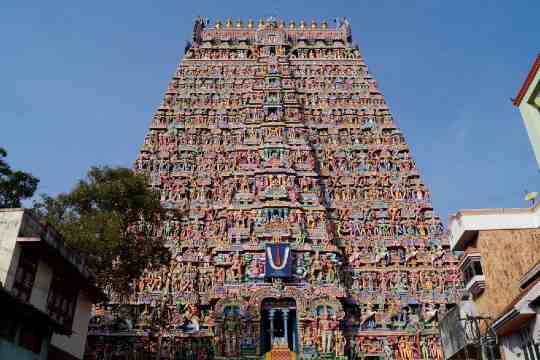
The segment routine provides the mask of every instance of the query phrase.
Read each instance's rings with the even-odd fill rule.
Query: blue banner
[[[277,277],[284,278],[292,276],[292,254],[290,248],[288,244],[267,244],[265,251],[266,260],[265,265],[265,277]]]

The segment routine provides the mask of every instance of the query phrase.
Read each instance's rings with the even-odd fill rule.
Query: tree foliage
[[[168,262],[169,252],[160,233],[161,224],[167,215],[161,206],[158,193],[148,188],[145,175],[135,174],[128,168],[92,167],[85,178],[79,181],[71,192],[52,197],[43,194],[40,200],[34,202],[33,212],[40,219],[54,226],[64,237],[67,244],[79,250],[87,256],[90,270],[96,274],[98,285],[103,288],[110,286],[116,293],[126,293],[129,289],[128,284],[140,276],[145,267]]]
[[[32,197],[36,191],[39,180],[29,173],[18,171],[13,171],[4,159],[7,157],[7,151],[3,148],[0,147],[0,208],[14,208],[21,207],[21,200],[22,200]]]

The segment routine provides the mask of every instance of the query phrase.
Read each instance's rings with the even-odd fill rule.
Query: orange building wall
[[[485,278],[486,287],[484,291],[476,300],[477,308],[480,314],[491,317],[494,321],[520,293],[519,279],[540,260],[540,229],[522,229],[520,230],[489,230],[479,232],[476,246],[481,255],[481,263]]]

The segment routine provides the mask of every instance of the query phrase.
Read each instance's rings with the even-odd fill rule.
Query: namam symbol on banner
[[[277,277],[284,278],[292,276],[292,265],[290,253],[290,248],[288,244],[267,244],[265,253],[266,255],[266,264],[265,268],[267,277]]]

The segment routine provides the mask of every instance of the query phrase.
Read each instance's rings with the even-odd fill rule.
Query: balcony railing
[[[484,275],[474,275],[466,284],[466,290],[472,294],[472,295],[477,296],[481,294],[485,289],[485,279]]]

